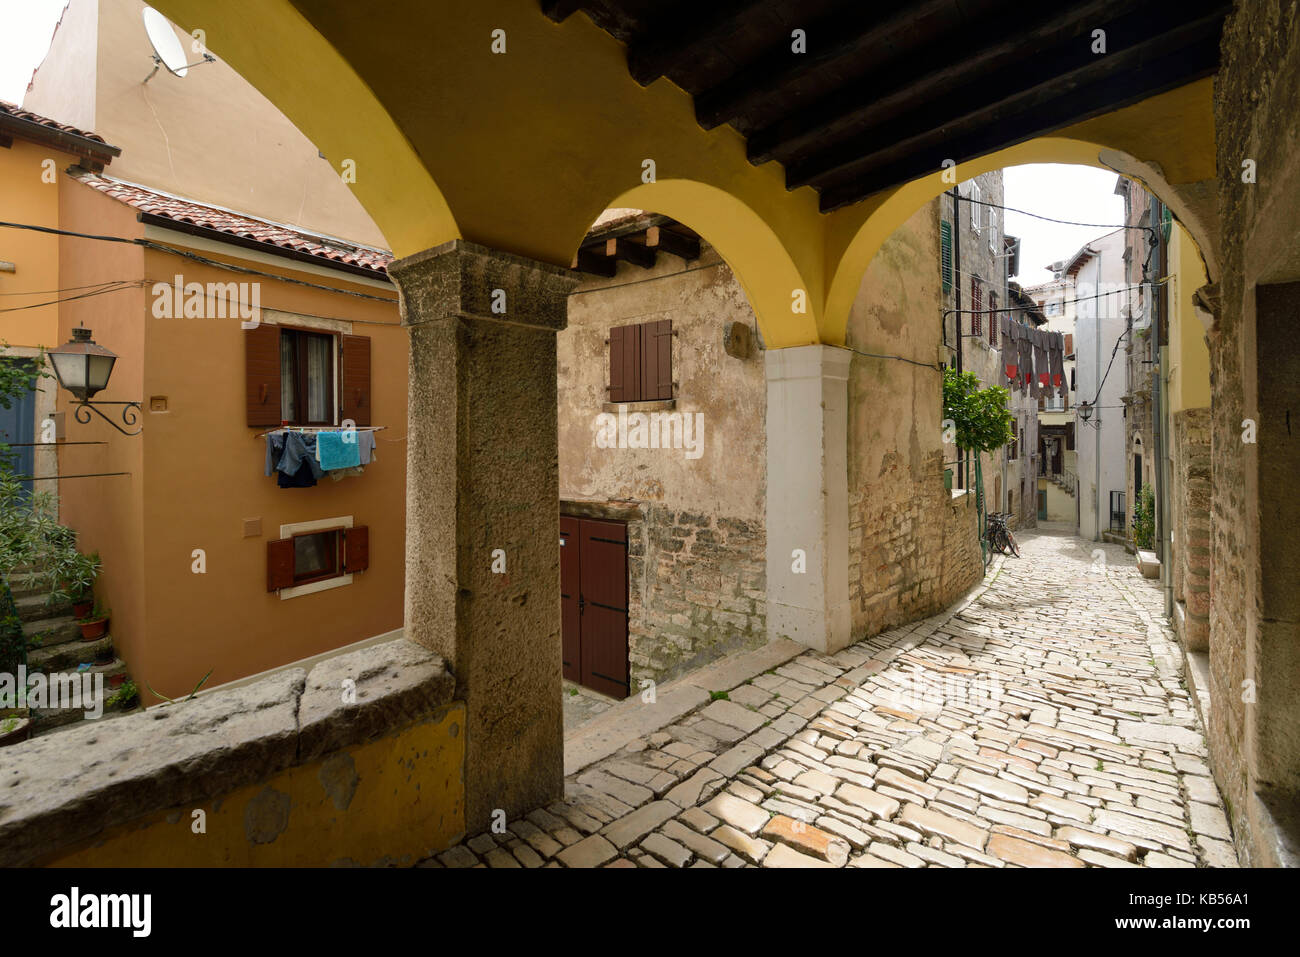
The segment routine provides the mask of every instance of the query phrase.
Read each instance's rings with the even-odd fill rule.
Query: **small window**
[[[978,277],[971,277],[971,335],[980,335],[982,330],[981,319],[982,306],[981,283]]]
[[[288,598],[348,584],[355,573],[367,571],[369,564],[369,536],[367,526],[334,525],[335,519],[280,527],[283,538],[267,542],[267,592],[281,591],[281,598]],[[337,519],[345,524],[350,518]]]
[[[339,552],[341,537],[339,529],[293,536],[294,564],[293,575],[295,584],[303,584],[332,577],[339,574],[340,560]]]
[[[991,253],[997,253],[997,210],[990,207],[987,211],[988,215],[987,231],[988,247]]]
[[[334,336],[297,330],[281,330],[280,345],[281,377],[281,420],[296,425],[334,425]]]
[[[971,227],[973,231],[977,232],[981,229],[982,219],[981,190],[977,184],[972,183],[970,195],[971,203]]]
[[[672,374],[673,332],[671,320],[660,320],[611,328],[609,340],[609,383],[607,387],[608,401],[615,403],[666,400],[674,398],[674,386]]]
[[[989,296],[989,323],[988,336],[990,344],[996,347],[998,342],[998,337],[997,332],[999,316],[997,311],[998,303],[998,297],[996,291],[990,291]]]

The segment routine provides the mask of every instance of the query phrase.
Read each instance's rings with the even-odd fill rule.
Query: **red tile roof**
[[[141,211],[177,222],[220,232],[239,238],[276,246],[302,254],[372,271],[381,276],[386,275],[386,267],[394,257],[386,251],[358,245],[185,199],[89,172],[79,172],[73,176],[78,181]]]
[[[4,100],[0,100],[0,111],[16,118],[33,122],[56,131],[68,133],[107,145],[107,141],[101,136],[95,133],[82,130],[75,127],[23,109],[17,105]]]

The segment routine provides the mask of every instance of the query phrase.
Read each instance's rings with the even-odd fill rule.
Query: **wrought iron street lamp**
[[[73,329],[73,338],[67,343],[47,352],[59,383],[78,400],[74,413],[76,420],[85,425],[91,421],[91,412],[97,414],[124,435],[138,435],[143,430],[127,431],[99,410],[99,406],[121,406],[121,421],[129,426],[137,423],[141,403],[137,401],[110,401],[90,402],[92,397],[107,387],[117,357],[115,353],[93,341],[90,328],[78,327]]]

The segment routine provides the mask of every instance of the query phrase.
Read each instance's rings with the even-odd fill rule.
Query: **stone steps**
[[[32,591],[20,597],[15,592],[15,602],[20,620],[28,622],[71,616],[72,602],[63,602],[52,605],[48,604],[47,596],[37,591]]]
[[[23,622],[23,632],[30,644],[34,638],[41,638],[40,646],[45,647],[70,641],[81,641],[81,631],[75,618],[68,614],[59,616],[42,618]]]
[[[76,639],[39,645],[29,645],[27,666],[29,671],[52,672],[74,670],[80,664],[85,663],[96,664],[100,658],[113,654],[114,646],[111,633],[89,642],[81,640],[79,630]]]

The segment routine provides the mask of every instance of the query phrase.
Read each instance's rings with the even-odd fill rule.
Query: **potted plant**
[[[12,715],[0,719],[0,747],[16,744],[29,739],[31,731],[31,722],[29,718]]]
[[[124,710],[128,710],[138,704],[138,689],[133,680],[127,679],[121,683],[120,687],[108,698],[107,703],[111,708],[119,706]]]
[[[83,641],[91,641],[102,637],[107,632],[111,611],[96,603],[90,615],[77,621],[81,631]]]
[[[64,540],[60,540],[52,555],[49,575],[51,588],[48,600],[49,605],[72,602],[74,618],[84,618],[91,614],[93,603],[93,585],[100,569],[101,561],[98,552],[87,555],[80,554]]]

